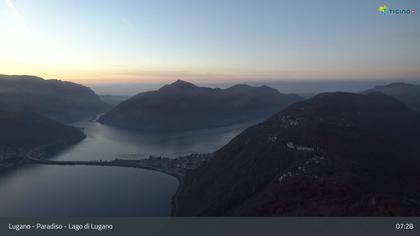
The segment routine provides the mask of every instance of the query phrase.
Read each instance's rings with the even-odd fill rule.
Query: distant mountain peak
[[[44,81],[44,79],[40,77],[36,76],[28,75],[8,75],[0,74],[0,80],[5,80],[5,81],[9,80],[20,81],[33,81],[37,82],[40,81]]]
[[[252,88],[252,87],[246,84],[236,84],[238,85],[234,85],[228,88],[228,89],[233,90],[244,89],[248,89]]]
[[[397,83],[392,83],[388,85],[382,86],[376,86],[379,87],[411,87],[415,86],[415,85],[403,82],[395,82]]]
[[[259,87],[254,87],[246,85],[238,85],[225,89],[205,87],[200,87],[188,82],[181,80],[175,82],[164,86],[158,90],[138,94],[115,107],[100,118],[99,122],[124,128],[143,130],[163,130],[168,131],[187,130],[217,127],[256,120],[269,117],[274,113],[281,110],[292,103],[303,99],[296,95],[285,95],[280,93],[274,89],[269,90]]]
[[[89,117],[98,113],[108,110],[108,105],[102,101],[91,89],[82,85],[71,82],[63,81],[54,79],[46,80],[40,77],[24,75],[0,75],[0,110],[11,112],[20,112],[24,111],[37,113],[52,119],[65,123],[72,122]],[[26,99],[21,99],[24,94]]]
[[[228,88],[228,90],[238,91],[245,90],[245,91],[255,89],[260,89],[273,91],[278,92],[278,91],[270,87],[265,85],[257,87],[251,86],[247,84],[236,84],[238,85],[234,85]]]
[[[415,111],[420,112],[420,85],[401,82],[398,82],[385,85],[375,86],[374,88],[366,90],[361,93],[368,94],[376,92],[380,92],[387,95],[395,98],[399,100],[412,109],[417,110]]]
[[[158,90],[160,91],[177,91],[186,89],[199,88],[199,87],[189,82],[182,80],[178,80],[170,84],[165,85]]]
[[[182,80],[181,81],[180,79],[176,81],[171,84],[170,85],[170,86],[183,87],[195,87],[197,86],[189,82]]]

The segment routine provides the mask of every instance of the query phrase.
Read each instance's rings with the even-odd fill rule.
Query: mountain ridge
[[[374,87],[374,88],[363,91],[362,93],[365,94],[376,92],[381,92],[385,94],[393,97],[399,100],[412,109],[413,109],[420,113],[420,85],[411,84],[402,82],[394,82],[396,83],[391,83],[387,85],[379,85]]]
[[[99,122],[110,125],[126,128],[144,130],[161,130],[168,131],[187,130],[216,127],[265,118],[277,111],[296,101],[302,100],[302,98],[293,94],[282,94],[276,90],[268,87],[256,87],[240,85],[224,89],[216,88],[200,87],[185,81],[179,80],[171,84],[166,85],[155,91],[151,91],[138,94],[120,104],[100,118]]]
[[[0,110],[8,112],[33,112],[59,121],[65,123],[69,123],[92,116],[98,113],[103,112],[109,108],[109,105],[100,100],[99,96],[94,93],[91,89],[82,85],[71,82],[56,80],[45,80],[37,76],[0,75]]]
[[[23,163],[26,156],[29,155],[36,158],[48,158],[54,153],[70,145],[83,140],[86,136],[80,129],[62,124],[56,121],[34,113],[26,112],[6,112],[0,111],[0,172],[13,167],[18,164]]]
[[[307,100],[295,103],[261,123],[247,129],[215,153],[213,159],[188,174],[179,188],[175,215],[180,216],[403,216],[418,215],[420,211],[420,175],[417,171],[420,167],[419,152],[417,148],[420,143],[420,115],[392,97],[379,93],[365,95],[346,93],[324,93]]]

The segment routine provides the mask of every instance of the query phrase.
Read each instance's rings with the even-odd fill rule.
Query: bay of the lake
[[[171,209],[171,198],[177,189],[178,183],[176,178],[165,174],[149,170],[119,167],[69,166],[35,165],[28,165],[0,174],[0,216],[169,216]],[[173,133],[132,132],[103,125],[93,121],[83,121],[72,125],[82,128],[87,137],[82,141],[58,153],[50,159],[57,160],[111,160],[117,158],[146,158],[150,155],[158,156],[175,157],[195,153],[207,153],[215,151],[227,143],[235,136],[253,123],[243,124],[219,128]]]

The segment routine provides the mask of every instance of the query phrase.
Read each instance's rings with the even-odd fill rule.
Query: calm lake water
[[[4,173],[0,175],[0,216],[169,216],[171,207],[170,200],[177,188],[178,182],[174,177],[158,172],[140,169],[119,167],[65,166],[29,165]],[[51,159],[58,160],[108,160],[118,158],[142,158],[151,155],[173,157],[194,153],[204,153],[213,152],[228,142],[235,136],[252,123],[238,125],[220,128],[176,133],[154,133],[132,132],[110,127],[94,122],[87,122],[74,123],[74,126],[81,127],[88,137],[82,141],[64,150]]]

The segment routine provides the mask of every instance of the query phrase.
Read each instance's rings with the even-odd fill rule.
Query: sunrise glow
[[[378,6],[364,1],[329,3],[315,8],[301,7],[302,3],[294,1],[268,1],[264,4],[256,3],[225,4],[221,1],[209,1],[198,3],[194,1],[123,1],[105,2],[101,1],[5,0],[0,3],[0,74],[28,74],[86,83],[153,82],[171,81],[180,77],[194,82],[233,80],[243,81],[264,79],[273,80],[325,79],[330,80],[355,79],[417,79],[420,74],[420,48],[418,41],[420,34],[419,22],[407,17],[381,17],[377,12]],[[336,10],[345,8],[358,10],[349,15]]]

